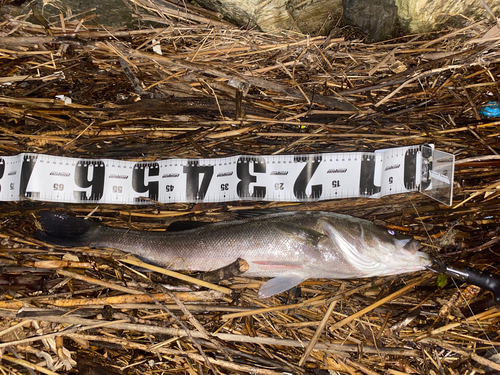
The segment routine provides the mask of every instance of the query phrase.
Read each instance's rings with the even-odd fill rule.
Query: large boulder
[[[342,12],[346,23],[360,28],[372,40],[377,41],[391,38],[395,36],[400,28],[411,34],[428,32],[450,25],[454,27],[459,27],[463,26],[472,19],[478,19],[488,17],[488,13],[479,0],[462,0],[458,1],[440,0],[345,0],[342,6],[342,0],[195,0],[204,7],[219,12],[227,19],[243,27],[257,27],[266,32],[275,33],[287,31],[313,35],[326,35],[337,23]],[[484,0],[494,13],[500,16],[500,0]]]
[[[196,2],[204,7],[218,12],[231,22],[243,27],[257,27],[263,31],[273,33],[280,33],[286,31],[297,32],[303,34],[318,35],[324,35],[329,33],[332,28],[341,16],[342,12],[342,0],[196,0]]]
[[[400,29],[412,34],[428,32],[449,25],[456,28],[464,26],[472,20],[490,17],[479,0],[460,0],[456,1],[444,0],[193,0],[198,4],[221,14],[226,19],[242,27],[249,28],[257,28],[265,32],[277,34],[284,32],[317,35],[328,35],[343,17],[346,23],[360,28],[373,41],[385,40],[395,36]],[[60,14],[78,14],[82,17],[94,17],[92,22],[117,27],[125,25],[133,27],[137,21],[132,17],[132,13],[142,8],[143,3],[147,3],[146,9],[184,9],[186,3],[181,0],[149,0],[145,1],[125,0],[53,0],[51,1],[35,2],[35,10],[49,20],[58,19]],[[11,3],[20,6],[8,5],[0,6],[0,13],[8,13],[14,17],[24,12],[28,6],[27,0],[17,0]],[[500,17],[500,0],[484,0],[494,14]]]
[[[359,27],[364,33],[368,35],[369,39],[375,41],[385,40],[394,37],[396,33],[398,14],[398,9],[394,0],[344,0],[343,5],[343,13],[344,19],[348,24]]]
[[[394,0],[398,9],[398,16],[402,26],[411,33],[423,33],[449,25],[456,27],[463,26],[472,19],[491,18],[488,13],[479,0],[461,0],[457,1],[443,0]],[[497,17],[500,17],[500,1],[496,0],[483,0]]]

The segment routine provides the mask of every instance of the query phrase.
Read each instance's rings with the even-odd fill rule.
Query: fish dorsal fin
[[[303,242],[313,246],[317,246],[319,242],[328,238],[328,236],[322,233],[297,224],[290,223],[284,222],[281,222],[273,224],[278,230],[287,235],[292,237],[295,241],[299,242]]]
[[[285,212],[287,212],[283,210],[278,208],[269,208],[265,209],[253,209],[237,210],[236,213],[236,218],[239,219],[245,219],[263,216],[266,215],[276,214]]]
[[[166,231],[169,232],[176,232],[194,229],[202,227],[213,224],[212,222],[189,221],[174,221],[167,227]]]
[[[260,299],[267,298],[279,293],[286,291],[296,286],[308,278],[305,274],[299,273],[287,273],[269,280],[264,284],[261,287],[258,295]]]

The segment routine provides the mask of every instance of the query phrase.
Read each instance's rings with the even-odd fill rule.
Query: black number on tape
[[[404,185],[406,189],[410,190],[416,188],[416,169],[417,157],[418,149],[408,149],[405,154],[404,165]]]
[[[99,160],[95,160],[91,161],[79,161],[75,167],[75,184],[81,188],[92,188],[89,197],[86,191],[74,191],[73,194],[77,201],[98,201],[103,196],[105,177],[105,166],[103,162]],[[92,176],[89,180],[89,171],[92,171]]]
[[[319,166],[322,160],[322,156],[315,156],[311,155],[307,156],[298,156],[294,157],[294,163],[307,162],[295,181],[293,190],[296,198],[301,199],[319,199],[322,194],[322,184],[314,185],[311,186],[311,194],[309,197],[306,193],[306,189],[315,172]]]
[[[282,190],[286,189],[284,187],[284,183],[276,183],[274,184],[275,190]]]
[[[5,172],[5,163],[4,159],[0,158],[0,180],[2,179]],[[2,186],[0,183],[0,193],[2,190]]]
[[[159,192],[159,182],[156,180],[148,180],[147,184],[145,184],[146,176],[146,171],[148,172],[147,177],[158,177],[159,175],[160,168],[158,163],[136,163],[133,169],[132,178],[132,186],[135,192],[140,193],[144,193],[148,192],[149,199],[154,200],[158,200]]]
[[[264,198],[266,194],[266,186],[253,186],[253,194],[250,194],[249,187],[251,183],[256,183],[258,178],[254,175],[250,174],[250,164],[253,163],[253,168],[255,173],[266,173],[266,165],[264,157],[254,156],[243,156],[238,159],[237,166],[237,176],[240,180],[237,185],[237,196],[243,199],[253,197]]]
[[[198,165],[198,162],[193,162],[195,163],[183,167],[183,171],[186,175],[186,192],[187,200],[192,201],[203,200],[208,190],[211,180],[213,176],[214,168],[213,166],[202,166]],[[203,174],[201,185],[199,184],[200,174]]]
[[[31,196],[31,192],[26,192],[29,181],[39,156],[29,155],[25,155],[23,159],[22,167],[21,168],[20,181],[19,196],[30,198]]]
[[[431,149],[427,147],[422,147],[422,168],[421,185],[420,191],[423,191],[427,189],[431,183],[431,177],[430,172],[432,169],[432,163],[433,165],[432,156],[432,149]]]
[[[375,156],[371,156],[363,155],[361,160],[360,179],[360,195],[372,195],[377,193],[381,191],[381,186],[377,186],[374,182],[375,166]]]

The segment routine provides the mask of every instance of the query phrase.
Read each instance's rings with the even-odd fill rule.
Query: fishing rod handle
[[[483,271],[469,267],[464,267],[462,272],[462,270],[453,269],[454,272],[450,272],[450,275],[461,279],[470,284],[475,285],[482,288],[492,292],[494,298],[497,303],[500,303],[500,276],[489,272]],[[456,272],[460,274],[455,276],[454,273]]]

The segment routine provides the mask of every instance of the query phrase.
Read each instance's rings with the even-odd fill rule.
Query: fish
[[[41,211],[38,216],[43,229],[35,234],[37,238],[53,245],[116,249],[134,254],[144,260],[177,271],[210,271],[230,264],[240,257],[250,265],[244,276],[272,278],[260,287],[258,298],[267,298],[290,289],[311,278],[346,279],[394,275],[424,270],[433,263],[429,255],[419,250],[420,244],[411,237],[395,234],[367,220],[339,213],[318,211],[296,211],[275,213],[239,220],[217,222],[192,229],[177,232],[137,231],[109,227],[96,222],[53,211]]]

